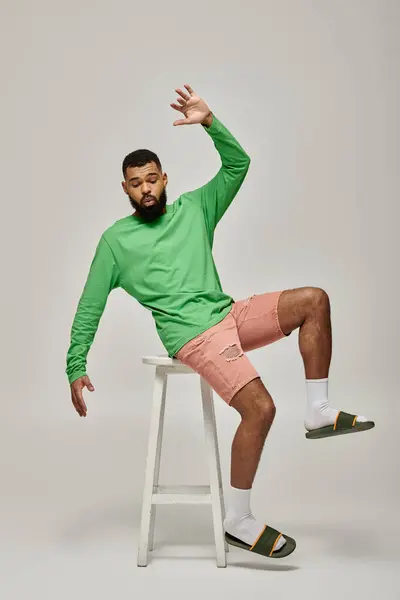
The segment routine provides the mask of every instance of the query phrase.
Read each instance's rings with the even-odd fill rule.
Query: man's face
[[[129,196],[132,207],[136,209],[134,215],[142,219],[147,222],[153,221],[166,212],[165,207],[167,200],[166,191],[167,177],[166,173],[162,174],[155,162],[152,161],[143,166],[137,167],[127,167],[125,179],[122,183],[125,193]]]

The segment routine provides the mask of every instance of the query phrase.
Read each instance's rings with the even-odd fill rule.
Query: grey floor
[[[227,569],[217,569],[213,555],[213,547],[204,541],[205,536],[199,534],[206,521],[205,515],[200,516],[189,534],[200,536],[200,541],[195,545],[174,543],[173,534],[168,541],[163,534],[149,566],[140,568],[136,566],[137,532],[132,526],[128,510],[124,510],[125,522],[119,510],[120,523],[112,522],[112,513],[97,515],[81,537],[73,534],[69,540],[66,531],[69,521],[66,514],[63,522],[60,515],[51,519],[53,527],[64,525],[64,537],[46,541],[38,534],[37,541],[7,548],[3,544],[1,597],[5,600],[28,598],[95,598],[100,600],[112,597],[123,599],[142,591],[147,599],[160,596],[202,598],[206,595],[239,598],[264,594],[284,599],[295,593],[297,597],[336,599],[345,598],[375,599],[379,597],[399,599],[400,584],[398,543],[393,539],[387,543],[381,524],[354,522],[342,523],[339,529],[333,524],[288,524],[299,545],[296,553],[284,560],[275,562],[234,549],[229,552]]]
[[[228,568],[218,569],[215,562],[210,507],[158,507],[156,526],[156,548],[147,567],[136,567],[141,498],[145,460],[148,420],[136,428],[132,420],[97,416],[92,405],[91,420],[76,424],[75,416],[67,418],[62,429],[48,415],[36,428],[21,421],[18,433],[4,430],[2,456],[3,475],[0,548],[0,600],[93,598],[101,600],[113,597],[122,600],[140,592],[147,598],[165,597],[198,598],[209,596],[288,598],[292,594],[302,598],[349,598],[394,600],[400,598],[400,564],[399,531],[396,501],[397,474],[386,468],[384,457],[376,460],[376,449],[386,443],[387,454],[393,459],[387,432],[390,427],[390,415],[381,414],[380,427],[373,432],[322,443],[306,443],[298,422],[288,420],[285,414],[278,420],[265,449],[254,489],[253,508],[256,514],[296,538],[298,545],[296,552],[282,561],[266,559],[232,547],[228,555]],[[188,424],[178,439],[174,416],[166,426],[163,459],[161,470],[163,482],[178,483],[178,476],[186,483],[204,483],[207,472],[201,452],[203,438],[198,426]],[[225,487],[228,483],[230,444],[234,416],[223,407],[217,409],[220,432],[220,445]],[[182,445],[192,448],[192,453],[182,460]],[[221,428],[221,418],[228,419]]]

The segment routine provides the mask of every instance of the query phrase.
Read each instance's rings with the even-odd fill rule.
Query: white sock
[[[252,546],[264,528],[266,524],[256,520],[252,514],[250,507],[250,499],[251,489],[240,489],[230,486],[230,500],[226,517],[224,521],[224,527],[227,532]],[[286,542],[285,538],[281,536],[274,550],[279,550]]]
[[[306,379],[307,402],[306,415],[304,423],[305,427],[308,431],[334,424],[339,410],[330,406],[328,399],[328,378],[322,379]],[[366,417],[361,416],[357,416],[357,422],[364,422],[368,420]]]

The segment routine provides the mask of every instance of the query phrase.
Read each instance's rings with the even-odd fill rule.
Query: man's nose
[[[147,182],[142,185],[142,193],[144,196],[150,193],[150,187],[148,183]]]

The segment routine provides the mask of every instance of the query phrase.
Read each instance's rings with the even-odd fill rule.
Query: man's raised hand
[[[186,118],[178,120],[173,123],[174,126],[181,125],[202,123],[211,124],[212,113],[205,101],[196,94],[190,85],[186,84],[185,85],[187,92],[185,92],[178,88],[174,90],[181,96],[176,99],[179,104],[173,103],[169,105],[176,110],[184,114]]]

